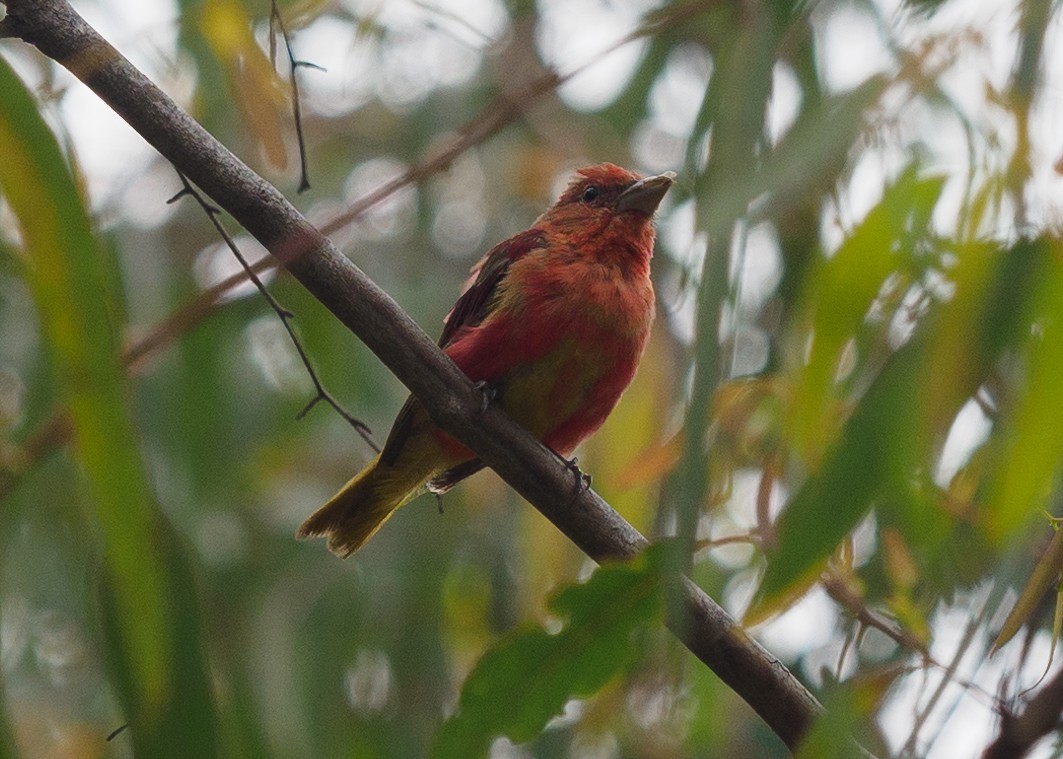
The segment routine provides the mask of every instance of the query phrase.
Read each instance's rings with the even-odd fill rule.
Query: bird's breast
[[[513,265],[499,297],[499,313],[510,312],[534,327],[549,326],[558,337],[566,335],[585,335],[590,339],[640,339],[649,331],[654,315],[654,292],[649,276],[648,262],[634,262],[628,266],[603,262],[597,259],[563,253],[552,256],[529,257]]]
[[[514,354],[505,358],[497,354],[493,360],[506,367],[498,378],[503,387],[503,404],[507,412],[558,452],[567,453],[603,423],[634,375],[651,327],[654,313],[654,296],[648,273],[632,277],[599,263],[569,262],[563,265],[514,267],[507,278],[507,286],[500,295],[495,322],[508,335],[498,342],[513,347]]]

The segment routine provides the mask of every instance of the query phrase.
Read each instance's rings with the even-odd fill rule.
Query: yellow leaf
[[[1027,582],[1014,606],[1005,621],[992,647],[993,653],[1005,645],[1034,615],[1045,593],[1057,583],[1063,566],[1063,531],[1056,531],[1049,546],[1035,566],[1030,578]],[[1055,632],[1053,640],[1058,639],[1058,632]]]
[[[204,5],[200,21],[202,33],[218,59],[226,68],[235,102],[240,111],[244,123],[272,165],[277,168],[284,168],[288,161],[283,127],[287,114],[287,91],[267,57],[256,43],[251,31],[250,21],[241,5],[233,0],[212,0]]]

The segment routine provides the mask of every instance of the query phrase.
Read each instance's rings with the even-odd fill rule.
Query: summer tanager
[[[473,279],[447,317],[439,345],[472,381],[482,383],[496,403],[559,456],[567,456],[581,441],[601,426],[632,378],[647,341],[654,315],[654,294],[649,275],[654,241],[653,213],[675,179],[672,172],[645,178],[610,163],[580,169],[563,195],[528,229],[495,246],[472,270]],[[297,538],[326,536],[330,551],[345,558],[364,544],[396,509],[427,489],[440,494],[484,466],[469,449],[435,426],[421,404],[411,395],[403,406],[381,452],[297,530]]]

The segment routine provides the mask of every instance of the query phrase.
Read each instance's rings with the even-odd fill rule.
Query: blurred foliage
[[[301,194],[284,41],[272,38],[268,2],[184,0],[174,4],[101,0],[90,6],[103,33],[244,160],[278,185],[431,333],[437,332],[470,267],[491,244],[531,224],[576,166],[607,160],[649,173],[676,169],[680,179],[658,217],[658,324],[636,380],[603,429],[579,453],[598,490],[644,532],[681,536],[692,575],[821,696],[830,713],[809,735],[800,756],[848,755],[850,734],[882,756],[972,756],[991,739],[997,708],[1019,709],[1049,662],[1060,625],[1053,589],[1063,564],[1050,515],[1061,515],[1063,297],[1058,211],[1058,6],[1045,0],[876,2],[290,0],[278,3],[297,59],[322,67],[297,69],[312,189]],[[297,419],[314,390],[274,314],[245,284],[211,305],[202,293],[238,268],[193,202],[166,203],[181,188],[177,176],[68,75],[21,44],[5,40],[0,51],[0,569],[0,757],[279,756],[703,757],[780,757],[786,749],[753,713],[660,629],[656,571],[650,562],[597,569],[489,472],[448,493],[441,516],[430,498],[415,501],[347,563],[292,537],[296,525],[372,455],[347,424],[321,404]],[[325,386],[383,438],[405,390],[293,280],[269,271],[264,278],[287,309]],[[512,118],[431,172],[416,169],[516,105]],[[343,222],[351,206],[411,169],[415,179]],[[535,98],[527,87],[555,69],[563,84]],[[255,260],[262,250],[233,228],[243,252]],[[1014,641],[987,658],[999,630]]]
[[[564,621],[548,630],[538,626],[519,627],[483,656],[463,687],[458,713],[444,724],[433,749],[433,757],[466,757],[486,754],[491,739],[500,731],[515,741],[526,742],[534,739],[570,699],[593,695],[628,663],[634,652],[632,637],[637,625],[649,621],[661,621],[663,589],[659,571],[648,560],[648,553],[625,565],[603,567],[585,584],[565,588],[552,599],[549,609]],[[515,699],[498,698],[502,694],[521,694]]]

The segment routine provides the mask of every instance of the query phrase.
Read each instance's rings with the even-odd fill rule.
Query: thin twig
[[[136,339],[130,340],[123,352],[123,360],[129,374],[137,375],[155,354],[174,343],[181,336],[193,328],[209,315],[222,303],[222,299],[233,290],[248,280],[248,273],[242,269],[206,289],[188,300],[155,325],[139,333]],[[260,274],[278,267],[278,262],[270,257],[264,257],[250,266],[253,273]]]
[[[914,724],[902,751],[911,756],[916,755],[919,734],[929,719],[930,715],[944,696],[949,684],[956,681],[956,674],[963,659],[975,639],[977,633],[989,614],[990,603],[988,599],[975,616],[969,619],[958,644],[952,659],[943,669],[942,678],[928,700],[916,714]],[[924,751],[929,750],[930,745],[922,746]],[[932,736],[931,741],[935,740],[939,736]],[[976,669],[982,665],[978,662]],[[954,702],[952,708],[956,708]]]
[[[285,47],[289,64],[289,76],[292,92],[293,119],[296,133],[300,162],[300,181],[297,191],[300,194],[311,187],[308,176],[308,162],[303,129],[297,71],[301,67],[311,68],[320,71],[326,71],[323,67],[308,61],[299,60],[295,57],[291,41],[279,9],[275,0],[271,0],[270,25],[270,60],[275,61],[275,29],[279,31]]]
[[[173,203],[185,196],[193,198],[205,212],[214,227],[238,261],[246,274],[279,318],[291,340],[316,390],[316,396],[298,413],[297,418],[301,419],[319,402],[324,401],[345,419],[376,453],[380,450],[372,438],[370,428],[352,415],[325,389],[291,323],[295,315],[280,304],[268,289],[246,259],[220,220],[220,210],[205,200],[183,173],[178,170],[178,175],[183,185],[183,189],[166,202]]]
[[[918,653],[924,657],[929,656],[925,643],[899,623],[868,607],[860,596],[853,592],[840,574],[833,570],[827,570],[819,580],[829,596],[844,609],[862,626],[878,630],[903,648]]]

